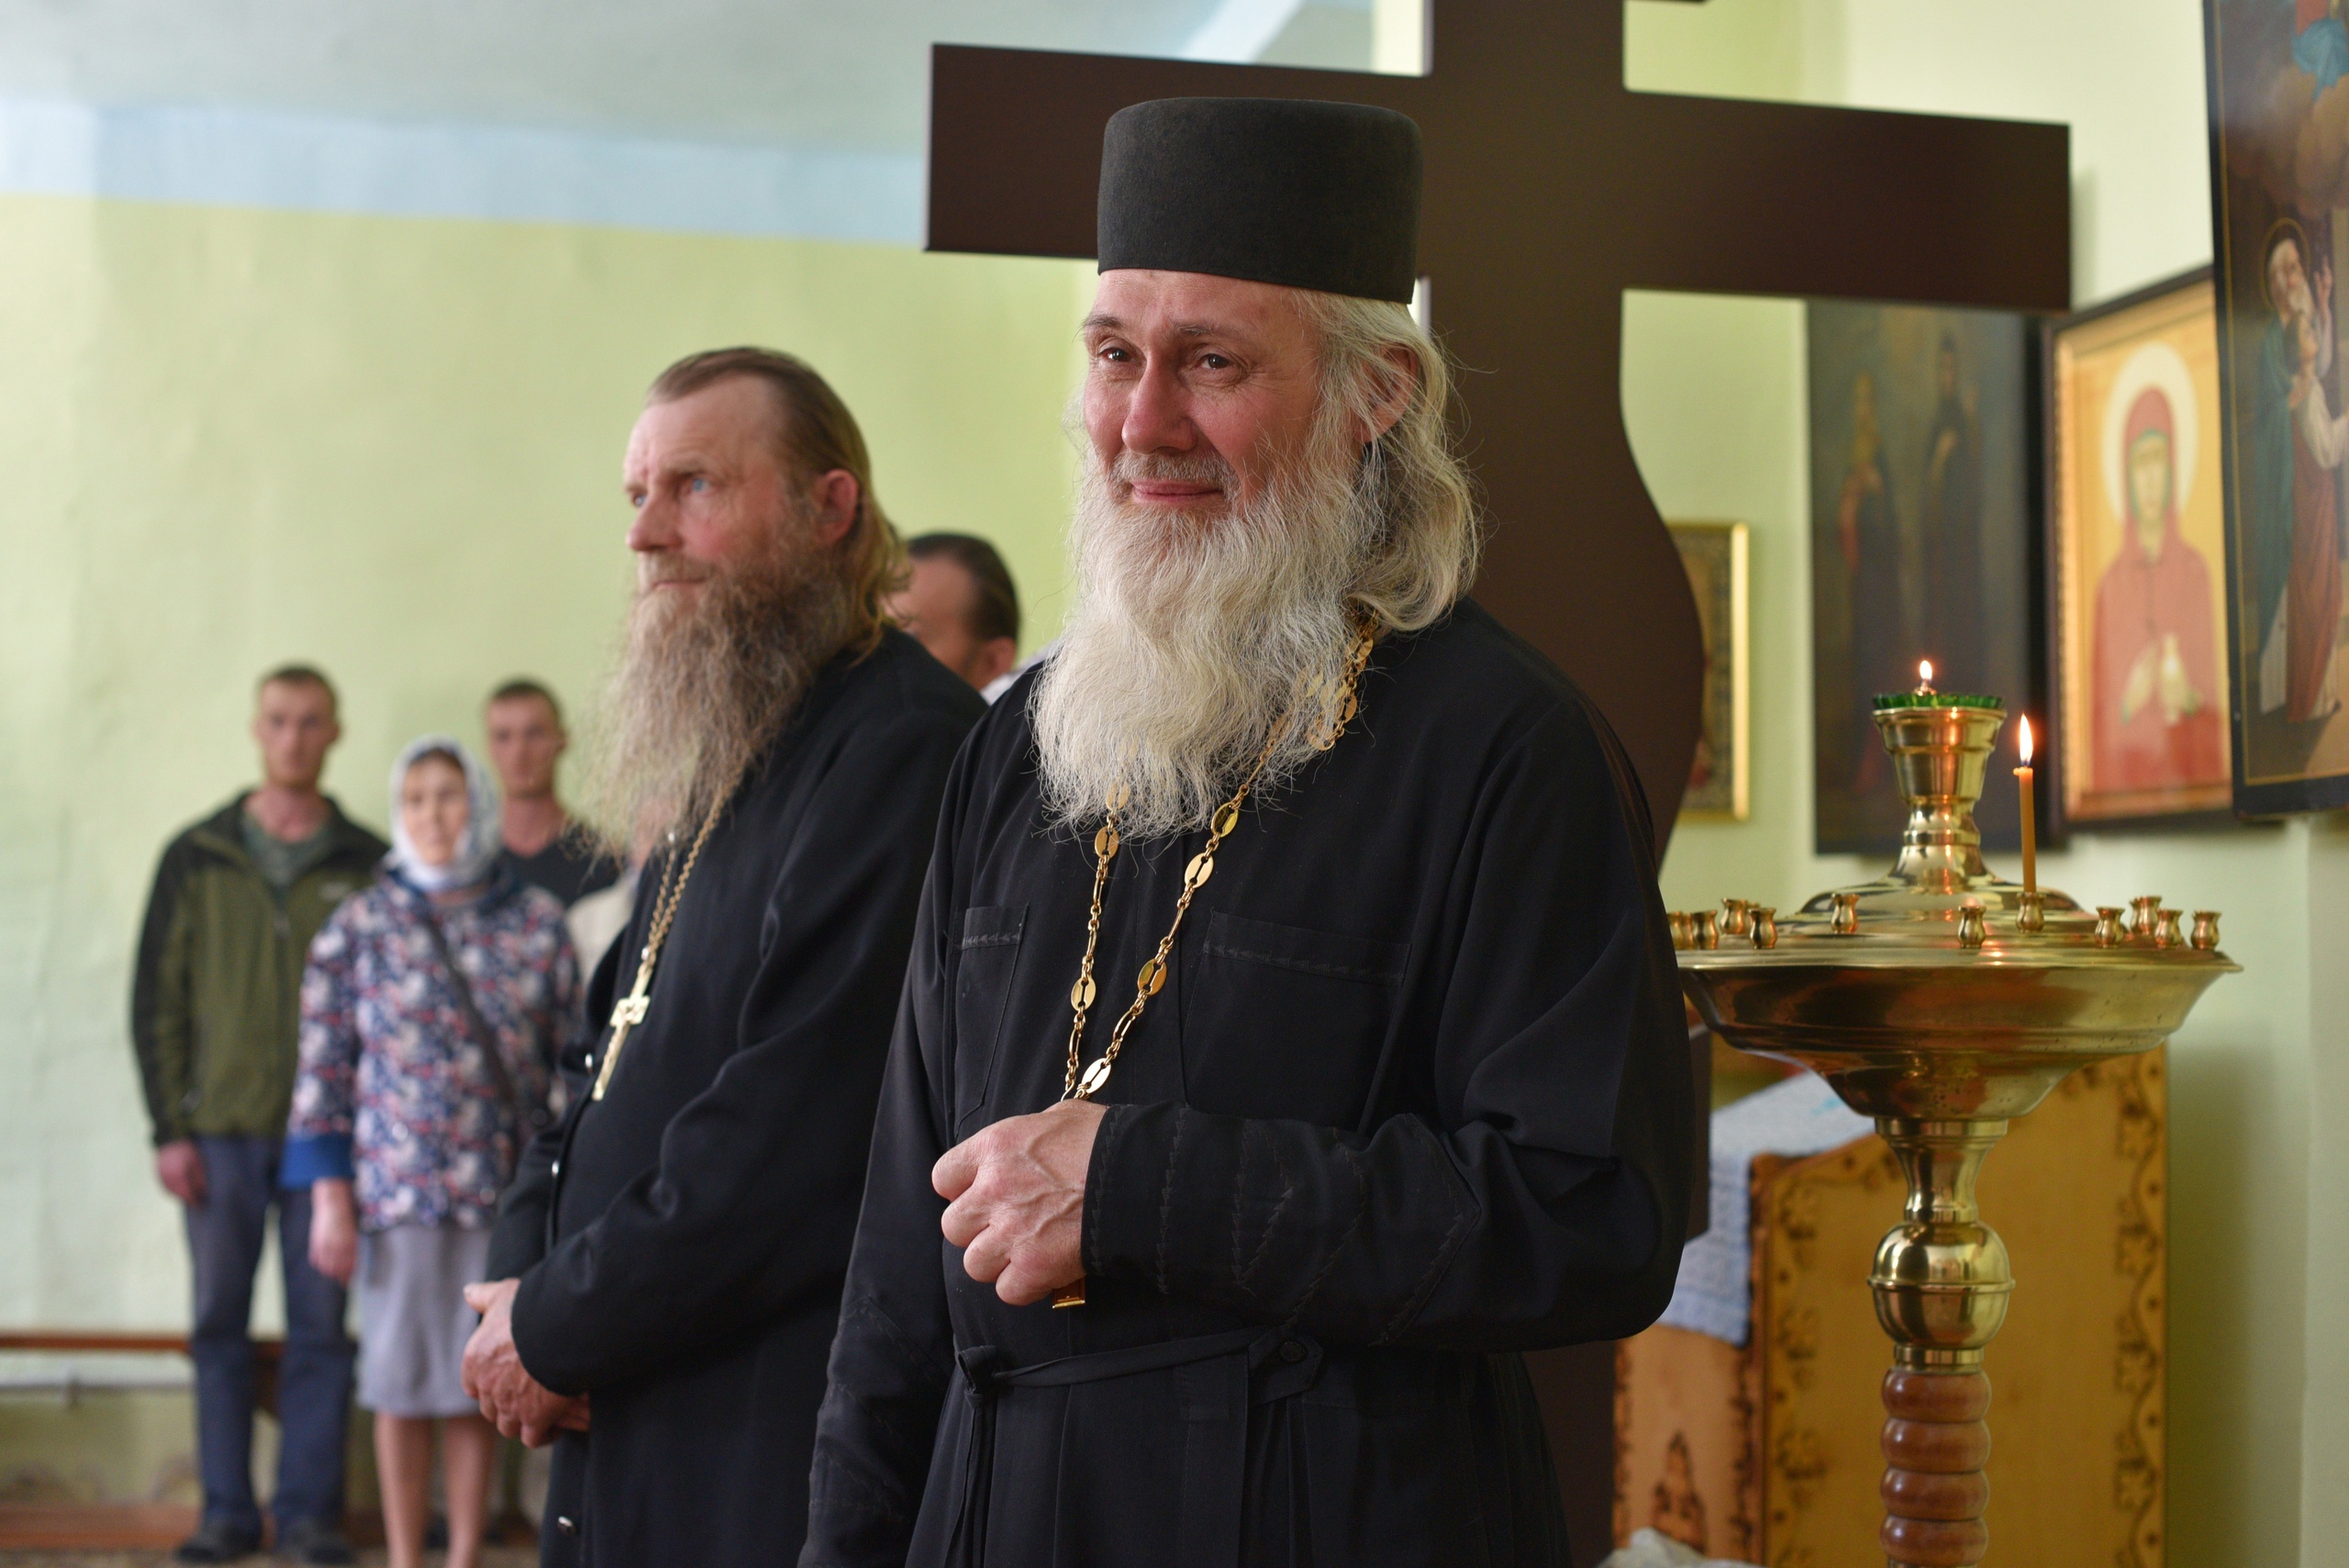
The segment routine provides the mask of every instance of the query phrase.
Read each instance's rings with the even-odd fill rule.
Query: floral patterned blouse
[[[440,907],[388,872],[339,907],[312,943],[301,990],[299,1062],[280,1183],[290,1189],[336,1176],[353,1180],[362,1229],[374,1232],[405,1224],[488,1227],[529,1129],[521,1118],[544,1115],[556,1060],[578,1028],[580,979],[560,902],[503,872],[479,899]],[[436,916],[482,1015],[497,1039],[523,1109],[506,1103],[423,921]]]

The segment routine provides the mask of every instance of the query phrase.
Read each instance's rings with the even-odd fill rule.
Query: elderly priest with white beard
[[[1606,722],[1566,678],[1467,597],[1479,526],[1447,428],[1448,367],[1409,315],[1421,159],[1416,125],[1386,109],[1323,103],[1182,98],[1131,106],[1108,122],[1099,203],[1099,286],[1083,333],[1088,461],[1072,536],[1078,591],[1061,649],[980,722],[950,780],[887,1074],[818,1438],[804,1565],[1564,1564],[1567,1550],[1542,1419],[1520,1351],[1635,1333],[1666,1304],[1683,1239],[1694,1106],[1681,1006],[1640,784]]]
[[[887,620],[883,599],[901,573],[901,548],[874,494],[867,448],[848,409],[812,368],[780,352],[741,348],[690,356],[656,379],[629,441],[624,473],[640,579],[623,662],[609,695],[590,805],[618,836],[654,835],[630,924],[593,978],[590,1016],[607,1023],[564,1120],[531,1144],[500,1207],[485,1284],[466,1293],[485,1316],[465,1355],[466,1386],[504,1430],[536,1443],[559,1435],[541,1540],[541,1562],[552,1565],[762,1564],[790,1557],[801,1540],[808,1458],[878,1093],[941,793],[980,699]]]

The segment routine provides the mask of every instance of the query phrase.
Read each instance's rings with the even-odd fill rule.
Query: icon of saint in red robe
[[[2103,573],[2096,593],[2092,683],[2094,786],[2099,791],[2156,789],[2227,782],[2229,766],[2221,722],[2211,582],[2204,557],[2181,536],[2177,515],[2175,416],[2168,395],[2155,385],[2143,390],[2130,407],[2121,446],[2122,494],[2129,517],[2119,553]]]

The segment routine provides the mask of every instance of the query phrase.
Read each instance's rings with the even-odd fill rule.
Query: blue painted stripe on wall
[[[0,190],[316,211],[559,222],[670,230],[919,244],[922,233],[923,161],[919,155],[689,141],[538,129],[396,123],[241,110],[177,107],[96,107],[62,101],[0,100]]]

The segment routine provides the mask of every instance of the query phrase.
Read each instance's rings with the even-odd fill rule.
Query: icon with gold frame
[[[1749,574],[1749,529],[1743,522],[1687,521],[1668,524],[1688,577],[1698,612],[1706,654],[1702,706],[1703,722],[1682,811],[1684,820],[1744,821],[1750,812]]]
[[[2055,702],[2054,795],[2063,823],[2097,828],[2223,815],[2231,802],[2220,382],[2214,298],[2207,267],[2050,324],[2047,341],[2049,574]]]

